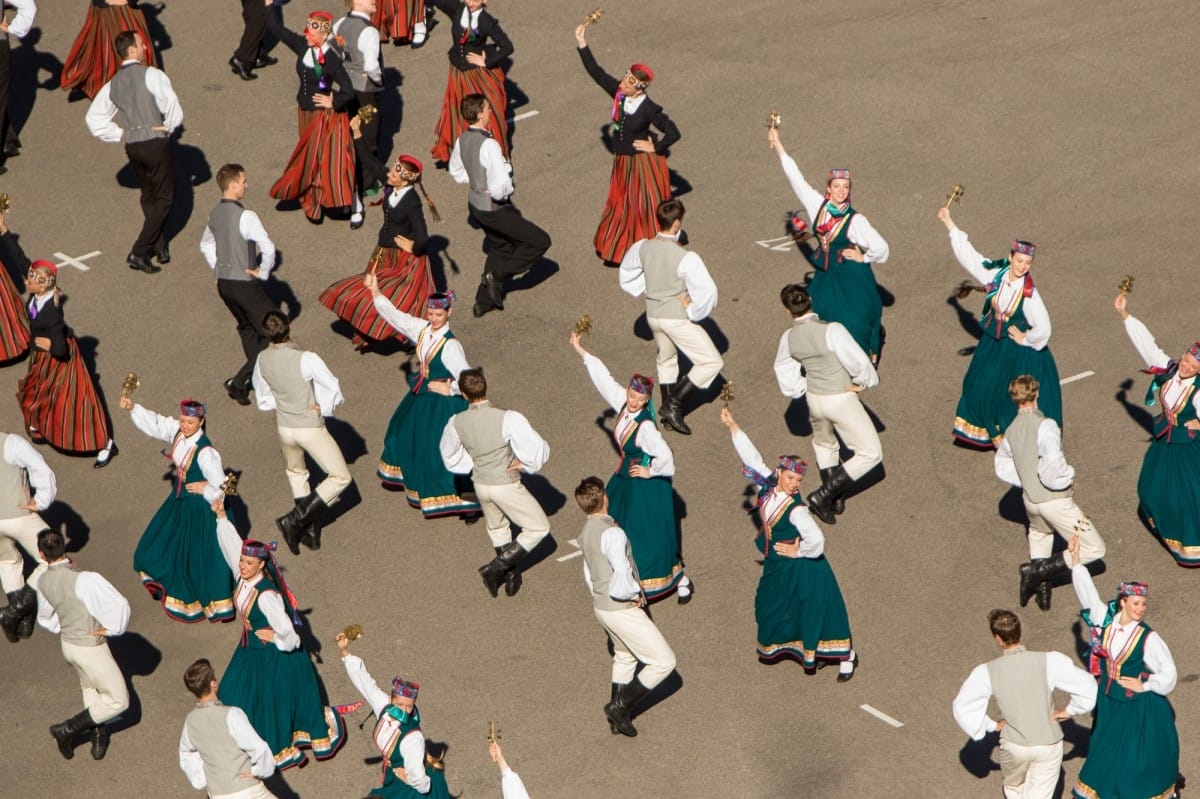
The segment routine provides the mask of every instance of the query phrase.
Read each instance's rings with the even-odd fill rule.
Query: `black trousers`
[[[164,227],[174,201],[175,179],[172,147],[169,138],[159,137],[150,140],[125,144],[125,148],[129,162],[137,177],[141,190],[140,202],[144,218],[142,230],[132,247],[131,254],[150,258],[166,244]]]
[[[218,279],[217,284],[218,293],[237,322],[237,328],[246,360],[232,380],[238,389],[246,389],[250,387],[254,366],[260,352],[268,346],[268,340],[263,328],[263,320],[268,312],[278,310],[267,294],[261,280],[255,279],[246,281]]]
[[[267,27],[267,15],[270,9],[260,0],[242,0],[242,17],[244,24],[244,30],[238,47],[234,54],[235,58],[247,65],[253,66],[261,54],[262,41]]]
[[[468,205],[468,214],[483,228],[489,246],[489,250],[484,267],[484,274],[489,274],[502,282],[508,276],[521,274],[531,268],[552,245],[551,238],[544,230],[522,216],[515,206],[509,204],[499,206],[497,210],[483,211]],[[481,282],[474,302],[485,307],[495,307],[485,285]]]
[[[10,42],[8,38],[0,39],[0,146],[4,146],[10,143],[20,145],[16,129],[12,126],[10,116],[8,112],[12,69],[12,59]]]

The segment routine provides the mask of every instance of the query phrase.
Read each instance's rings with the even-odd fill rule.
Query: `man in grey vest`
[[[640,587],[639,578],[626,534],[607,513],[609,505],[603,481],[599,477],[591,476],[582,480],[575,490],[575,499],[587,517],[578,541],[583,557],[584,579],[592,598],[595,616],[608,635],[613,649],[611,698],[603,709],[612,733],[634,737],[638,733],[632,722],[636,707],[653,689],[674,671],[676,664],[675,654],[645,609],[646,601]]]
[[[531,426],[525,416],[515,411],[496,408],[487,400],[487,382],[481,369],[466,369],[458,377],[459,388],[469,403],[468,409],[450,418],[444,428],[439,447],[445,467],[454,473],[471,475],[496,557],[479,569],[485,585],[494,598],[502,582],[507,596],[514,596],[522,585],[520,562],[548,533],[550,525],[543,509],[521,483],[520,472],[535,473],[543,467],[550,455],[549,445]],[[510,522],[517,524],[522,531],[513,539]]]
[[[841,323],[821,321],[811,310],[811,300],[804,286],[790,283],[781,290],[780,297],[794,324],[780,339],[774,367],[778,385],[784,396],[794,399],[806,396],[812,428],[812,440],[822,484],[806,498],[810,510],[826,524],[836,524],[836,515],[844,511],[843,496],[857,480],[882,463],[882,450],[877,431],[858,397],[860,391],[878,385],[878,375],[868,356]],[[854,454],[846,463],[841,463],[839,438]]]
[[[276,521],[292,554],[298,554],[301,541],[313,551],[321,547],[321,516],[350,484],[351,477],[343,455],[323,422],[343,401],[339,382],[317,353],[301,350],[290,340],[290,323],[284,314],[274,310],[265,317],[263,324],[270,343],[259,356],[253,370],[253,382],[258,408],[263,411],[275,411],[278,434],[286,463],[287,474],[295,507]],[[315,489],[310,489],[305,457],[306,453],[327,476]]]
[[[37,599],[35,591],[24,580],[24,561],[21,550],[34,558],[38,557],[37,534],[48,527],[39,514],[48,508],[56,497],[56,481],[54,473],[29,441],[14,434],[0,433],[0,586],[7,595],[8,605],[0,609],[0,628],[12,644],[31,636],[37,613]]]
[[[373,156],[378,156],[378,148],[381,119],[379,97],[384,82],[382,69],[379,31],[371,24],[371,17],[376,11],[376,0],[345,0],[350,12],[335,22],[332,29],[334,34],[341,37],[345,43],[343,51],[344,64],[356,96],[355,103],[347,109],[352,118],[360,109],[369,105],[377,112],[361,123],[361,138]],[[362,164],[356,164],[356,186],[350,222],[351,229],[360,229],[364,223],[363,193],[365,188]]]
[[[989,614],[990,631],[1003,656],[973,669],[952,703],[953,716],[960,727],[972,740],[981,740],[990,732],[999,730],[1000,750],[998,758],[1002,775],[1004,795],[1007,799],[1051,799],[1057,785],[1063,755],[1061,721],[1089,712],[1095,706],[1097,690],[1096,680],[1086,671],[1075,666],[1066,655],[1056,652],[1030,652],[1022,645],[1020,620],[1014,612],[998,609]],[[1071,695],[1070,702],[1064,710],[1055,710],[1052,693],[1055,689]],[[1003,718],[997,722],[988,716],[988,703],[994,696]]]
[[[1071,574],[1063,552],[1053,553],[1054,532],[1068,540],[1078,535],[1080,561],[1085,564],[1097,561],[1105,555],[1105,544],[1092,522],[1079,508],[1073,496],[1075,471],[1066,461],[1062,446],[1061,432],[1056,422],[1038,410],[1039,382],[1031,375],[1020,375],[1009,382],[1009,396],[1018,407],[1017,416],[1005,431],[994,457],[995,472],[1001,480],[1021,489],[1028,521],[1028,542],[1030,561],[1019,566],[1019,601],[1023,608],[1035,594],[1040,609],[1050,610],[1052,582]]]
[[[507,276],[520,274],[530,269],[552,245],[549,235],[539,227],[523,217],[511,201],[513,190],[511,165],[504,157],[499,144],[487,128],[492,111],[483,94],[469,94],[460,101],[460,113],[471,124],[455,143],[448,166],[450,174],[457,183],[469,185],[468,214],[484,231],[488,245],[488,253],[473,307],[473,315],[478,318],[493,310],[503,310],[504,281]]]
[[[7,172],[6,162],[8,158],[19,156],[21,145],[16,127],[9,112],[12,66],[11,44],[13,39],[22,39],[31,29],[37,10],[34,0],[1,0],[0,5],[0,143],[3,147],[3,159],[0,159],[0,174]],[[16,15],[10,19],[3,19],[3,10],[9,7],[16,8]]]
[[[270,747],[255,731],[244,711],[237,707],[223,705],[217,698],[218,681],[208,659],[198,659],[183,674],[184,685],[197,699],[196,706],[186,717],[179,743],[179,764],[192,786],[197,790],[205,790],[211,799],[267,799],[274,796],[260,781],[275,774],[275,762]]]
[[[679,241],[685,208],[678,199],[668,199],[659,204],[657,211],[659,233],[655,238],[638,240],[629,248],[620,265],[619,282],[621,288],[634,297],[645,295],[647,320],[657,346],[657,373],[663,398],[658,418],[667,427],[685,435],[692,433],[684,420],[683,405],[695,391],[707,389],[723,368],[723,360],[708,334],[697,322],[709,316],[716,305],[718,296],[717,288],[699,255],[684,248]],[[692,364],[692,369],[683,378],[679,378],[678,350],[682,350]]]
[[[47,565],[36,570],[30,578],[38,598],[38,624],[53,633],[59,633],[64,659],[76,669],[83,696],[84,709],[62,723],[51,725],[50,730],[63,757],[72,760],[77,736],[89,733],[93,760],[101,760],[110,746],[107,723],[129,707],[129,696],[125,679],[111,654],[106,638],[125,633],[130,617],[130,608],[126,599],[101,575],[79,569],[65,554],[64,536],[56,530],[47,529],[38,534],[37,544],[40,556]]]
[[[275,264],[276,249],[257,214],[244,208],[241,202],[248,186],[245,170],[241,164],[225,164],[217,171],[216,181],[222,194],[221,200],[211,213],[200,243],[200,251],[217,276],[217,292],[236,321],[245,360],[235,375],[224,382],[227,394],[241,405],[250,405],[251,376],[257,356],[267,345],[267,337],[263,327],[264,316],[277,308],[265,291],[265,285]]]
[[[164,228],[173,204],[175,178],[170,136],[183,123],[183,115],[176,95],[167,76],[160,69],[144,66],[147,45],[135,31],[125,30],[115,38],[115,47],[123,62],[117,73],[96,95],[86,115],[86,123],[93,136],[105,142],[124,142],[126,153],[141,188],[141,206],[144,217],[143,227],[127,258],[128,267],[151,274],[162,270],[151,262],[152,255],[162,264],[170,263],[170,253]]]

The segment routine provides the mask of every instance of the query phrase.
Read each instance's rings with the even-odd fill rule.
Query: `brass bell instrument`
[[[0,213],[8,213],[12,208],[12,201],[10,195],[3,193],[0,196]]]
[[[140,386],[140,381],[136,373],[129,372],[122,383],[121,392],[123,397],[130,397],[135,390]]]
[[[239,496],[237,488],[240,477],[240,473],[229,468],[225,468],[225,479],[221,485],[221,489],[225,496]]]
[[[576,322],[574,328],[574,333],[579,336],[584,336],[591,332],[592,326],[592,321],[591,317],[587,315],[582,315]]]
[[[597,8],[585,15],[583,24],[585,28],[590,26],[599,22],[604,13],[601,8]]]
[[[1123,278],[1118,287],[1121,295],[1127,295],[1131,293],[1134,285],[1134,278],[1132,275],[1128,275]]]
[[[947,196],[945,207],[948,211],[954,203],[961,201],[965,190],[963,185],[959,184],[955,184]]]

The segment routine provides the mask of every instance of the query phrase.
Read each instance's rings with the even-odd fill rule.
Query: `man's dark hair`
[[[459,110],[461,115],[466,119],[468,123],[474,123],[478,121],[482,113],[487,100],[483,94],[475,93],[466,95],[460,102]]]
[[[487,389],[487,382],[481,368],[471,368],[460,373],[458,380],[460,390],[465,398],[470,402],[486,399]]]
[[[183,676],[184,684],[191,693],[198,698],[204,696],[210,689],[212,683],[215,679],[215,673],[209,660],[202,658],[197,660],[187,668]]]
[[[286,315],[278,311],[271,311],[266,314],[263,319],[263,329],[268,339],[272,343],[277,344],[284,343],[290,340],[290,324]]]
[[[998,637],[1005,646],[1010,646],[1020,643],[1021,637],[1021,624],[1018,616],[1012,611],[1001,609],[994,609],[989,614],[989,624],[992,634]]]
[[[788,284],[781,289],[780,296],[781,302],[793,317],[797,318],[806,314],[811,310],[811,299],[806,289],[801,284]]]
[[[676,221],[682,220],[685,214],[685,208],[682,202],[677,199],[672,198],[664,201],[659,204],[656,210],[657,223],[660,230],[665,231],[669,229]]]
[[[605,496],[605,484],[598,476],[590,476],[583,479],[575,490],[574,495],[581,509],[587,514],[598,513],[603,507]]]
[[[216,181],[219,188],[222,192],[226,191],[232,182],[245,172],[244,167],[240,164],[230,163],[224,165],[219,168],[216,174]]]
[[[123,30],[114,38],[114,47],[119,57],[123,59],[127,56],[129,50],[136,46],[138,33],[133,30]]]
[[[66,550],[66,543],[62,533],[48,527],[37,534],[37,548],[47,562],[52,562],[62,558]]]

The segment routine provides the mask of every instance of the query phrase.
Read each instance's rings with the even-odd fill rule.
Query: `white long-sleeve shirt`
[[[531,799],[531,798],[518,774],[510,769],[502,769],[501,774],[501,781],[502,795],[503,799]]]
[[[88,129],[94,137],[108,143],[119,143],[123,140],[124,130],[114,122],[118,109],[109,96],[111,83],[105,83],[93,99],[85,118]],[[155,67],[146,67],[146,87],[155,98],[156,104],[163,117],[162,125],[166,128],[166,135],[170,136],[183,123],[183,114],[177,97],[166,74]],[[122,63],[122,67],[128,64],[135,64],[141,62],[127,60]]]
[[[383,86],[383,77],[380,57],[381,43],[379,31],[371,25],[370,15],[358,12],[351,12],[347,16],[356,16],[366,21],[367,25],[360,34],[357,41],[357,49],[363,56],[363,74],[373,83],[378,86]],[[347,17],[343,17],[335,22],[333,26],[333,31],[336,35]]]
[[[405,764],[406,783],[419,793],[424,794],[430,792],[431,782],[424,767],[425,749],[425,740],[422,732],[418,730],[403,737],[398,745]],[[365,667],[360,657],[348,653],[342,660],[349,679],[378,718],[382,718],[385,710],[391,703],[391,695],[380,689]]]
[[[626,553],[628,544],[627,534],[609,516],[598,514],[588,517],[606,519],[611,523],[601,535],[600,547],[613,573],[609,586],[609,596],[616,601],[638,601],[642,591],[640,584],[633,576],[633,567]],[[583,576],[589,592],[594,590],[590,569],[585,558],[583,562]]]
[[[889,246],[882,236],[871,225],[865,215],[856,212],[848,225],[847,236],[851,242],[864,250],[863,257],[864,262],[882,264],[886,262],[889,256]],[[794,159],[783,153],[780,157],[783,170],[794,192],[815,224],[821,208],[826,201],[823,193],[817,191],[805,179]]]
[[[1131,314],[1124,321],[1125,330],[1139,355],[1149,368],[1165,369],[1169,366],[1171,359],[1157,344],[1153,336],[1145,325]],[[1196,380],[1196,376],[1189,378],[1183,378],[1177,373],[1164,383],[1160,390],[1160,406],[1165,409],[1174,409],[1182,402]],[[1192,397],[1193,406],[1200,414],[1200,392],[1195,392]]]
[[[533,475],[543,467],[550,455],[549,445],[532,427],[525,416],[516,411],[505,410],[501,427],[502,436],[521,465],[521,470]],[[445,426],[439,445],[444,464],[449,471],[460,474],[470,474],[474,468],[474,462],[470,454],[463,446],[452,417]],[[476,404],[489,404],[486,399],[482,401]]]
[[[1144,682],[1145,689],[1166,696],[1172,692],[1177,682],[1177,669],[1169,649],[1157,632],[1151,631],[1144,640],[1143,653],[1144,663],[1152,673]],[[1080,563],[1072,569],[1072,582],[1081,606],[1089,611],[1090,619],[1098,624],[1103,622],[1109,605],[1101,598],[1086,567]],[[1120,611],[1105,630],[1102,639],[1106,650],[1115,655],[1124,651],[1138,628],[1138,623],[1134,620],[1123,626],[1119,625]]]
[[[253,211],[244,208],[239,218],[239,233],[244,240],[253,242],[257,245],[261,255],[257,275],[260,280],[266,281],[275,265],[276,248],[266,231],[259,216]],[[206,224],[199,247],[208,265],[215,271],[217,264],[217,257],[215,236]]]
[[[873,388],[879,384],[878,374],[867,355],[841,323],[831,322],[826,325],[825,343],[850,375],[852,384],[866,388]],[[802,397],[807,393],[807,381],[802,368],[802,363],[791,355],[789,339],[790,330],[781,335],[774,363],[774,370],[779,388],[784,396],[794,399]],[[819,318],[815,313],[810,313],[794,320],[794,324]]]
[[[217,538],[220,549],[237,583],[234,590],[233,600],[240,616],[245,613],[264,576],[262,572],[255,579],[248,581],[240,577],[239,569],[242,541],[235,527],[228,519],[218,517],[217,522]],[[301,640],[280,592],[276,590],[258,592],[256,602],[276,635],[273,643],[280,651],[287,652],[300,648]]]
[[[788,514],[788,520],[800,533],[799,549],[795,557],[819,558],[823,553],[825,540],[823,533],[812,517],[806,506],[798,502]],[[773,470],[767,466],[760,453],[743,431],[739,429],[731,435],[736,452],[745,466],[765,478],[773,475]],[[764,521],[775,516],[777,511],[792,497],[776,487],[768,493],[760,509],[760,515]]]
[[[1037,427],[1038,479],[1047,488],[1054,491],[1063,491],[1071,486],[1075,478],[1075,470],[1066,461],[1062,446],[1061,431],[1054,419],[1046,418]],[[997,448],[994,458],[994,467],[996,475],[1004,482],[1017,487],[1022,487],[1016,467],[1012,450],[1008,438],[1004,437]]]
[[[709,316],[715,308],[718,300],[717,287],[701,257],[689,249],[682,259],[677,270],[677,276],[684,281],[687,293],[692,301],[685,308],[688,319],[697,322]],[[640,254],[642,246],[648,239],[642,239],[635,242],[627,251],[621,263],[618,275],[619,285],[627,293],[634,297],[642,296],[645,292],[644,266]],[[677,242],[679,237],[660,233],[658,237]]]
[[[486,171],[489,194],[494,201],[502,202],[509,198],[514,190],[511,165],[505,158],[498,142],[493,138],[486,138],[480,147],[479,161]],[[457,184],[469,184],[469,176],[463,163],[460,151],[461,138],[455,142],[448,164],[448,171]]]
[[[1021,308],[1029,327],[1025,332],[1025,338],[1021,345],[1038,350],[1044,349],[1048,344],[1052,330],[1049,314],[1036,286],[1030,296],[1021,300]],[[949,234],[952,250],[961,267],[978,282],[986,287],[996,277],[996,271],[984,268],[985,259],[971,244],[967,234],[956,226]],[[1012,278],[1010,271],[1010,277],[1004,280],[993,297],[992,308],[997,311],[1012,307],[1024,290],[1025,280]]]
[[[33,499],[39,512],[46,510],[53,502],[56,496],[57,489],[55,476],[42,455],[35,449],[31,443],[22,437],[14,434],[8,434],[3,449],[3,460],[10,465],[26,471],[29,486],[33,491]]]
[[[614,435],[621,440],[633,425],[637,425],[634,441],[640,449],[652,457],[648,469],[651,476],[671,477],[675,474],[675,466],[672,451],[659,430],[652,424],[636,423],[636,415],[626,409],[626,388],[615,381],[602,361],[589,353],[582,358],[590,378],[603,399],[618,414],[614,426]]]
[[[421,364],[427,364],[432,357],[433,351],[450,330],[448,324],[434,330],[429,322],[398,310],[385,296],[381,295],[374,299],[373,304],[376,310],[385,321],[418,346],[417,354]],[[456,338],[448,338],[441,350],[442,363],[451,374],[451,387],[453,395],[459,393],[457,380],[462,371],[470,367],[461,344]],[[429,332],[422,342],[420,333],[427,328]]]
[[[226,719],[226,726],[229,734],[238,748],[247,754],[251,763],[251,774],[256,780],[246,780],[250,784],[245,790],[222,795],[221,799],[240,799],[241,795],[258,796],[259,787],[257,780],[265,779],[273,775],[275,771],[275,762],[270,747],[256,732],[242,709],[235,706],[230,706]],[[204,771],[202,755],[189,738],[186,722],[179,741],[179,764],[194,789],[203,791],[207,786],[207,778]]]
[[[20,39],[27,35],[31,28],[37,12],[37,8],[34,0],[5,0],[0,6],[16,8],[17,15],[9,22],[7,31],[10,36]]]
[[[131,612],[128,601],[113,585],[98,573],[87,571],[80,571],[75,583],[76,597],[110,637],[123,634],[127,629]],[[38,588],[41,576],[46,571],[59,568],[69,568],[72,562],[66,557],[32,573],[29,583],[36,589],[38,604],[38,624],[55,635],[61,631],[61,623],[55,610]]]
[[[170,456],[178,469],[183,469],[191,456],[200,437],[204,435],[203,426],[191,436],[175,438],[180,429],[178,421],[174,418],[162,416],[135,402],[130,415],[133,423],[139,430],[151,437],[169,444],[175,442]],[[222,487],[225,478],[220,455],[214,447],[210,446],[201,450],[195,457],[207,484],[203,493],[204,499],[211,503],[224,494]]]
[[[320,414],[325,417],[332,416],[337,408],[345,401],[340,389],[340,381],[329,369],[321,357],[313,352],[304,350],[300,359],[300,370],[302,379],[311,384],[316,402],[320,407]],[[252,374],[252,383],[255,393],[257,407],[262,411],[272,411],[276,409],[276,397],[263,376],[257,359]]]
[[[953,716],[960,728],[973,740],[980,740],[988,733],[997,730],[997,722],[987,714],[988,705],[993,693],[987,664],[982,664],[973,669],[952,703]],[[1048,689],[1063,691],[1071,696],[1065,711],[1071,716],[1076,716],[1089,712],[1096,703],[1097,685],[1094,677],[1086,671],[1077,667],[1065,654],[1048,650],[1046,654],[1046,681]]]

